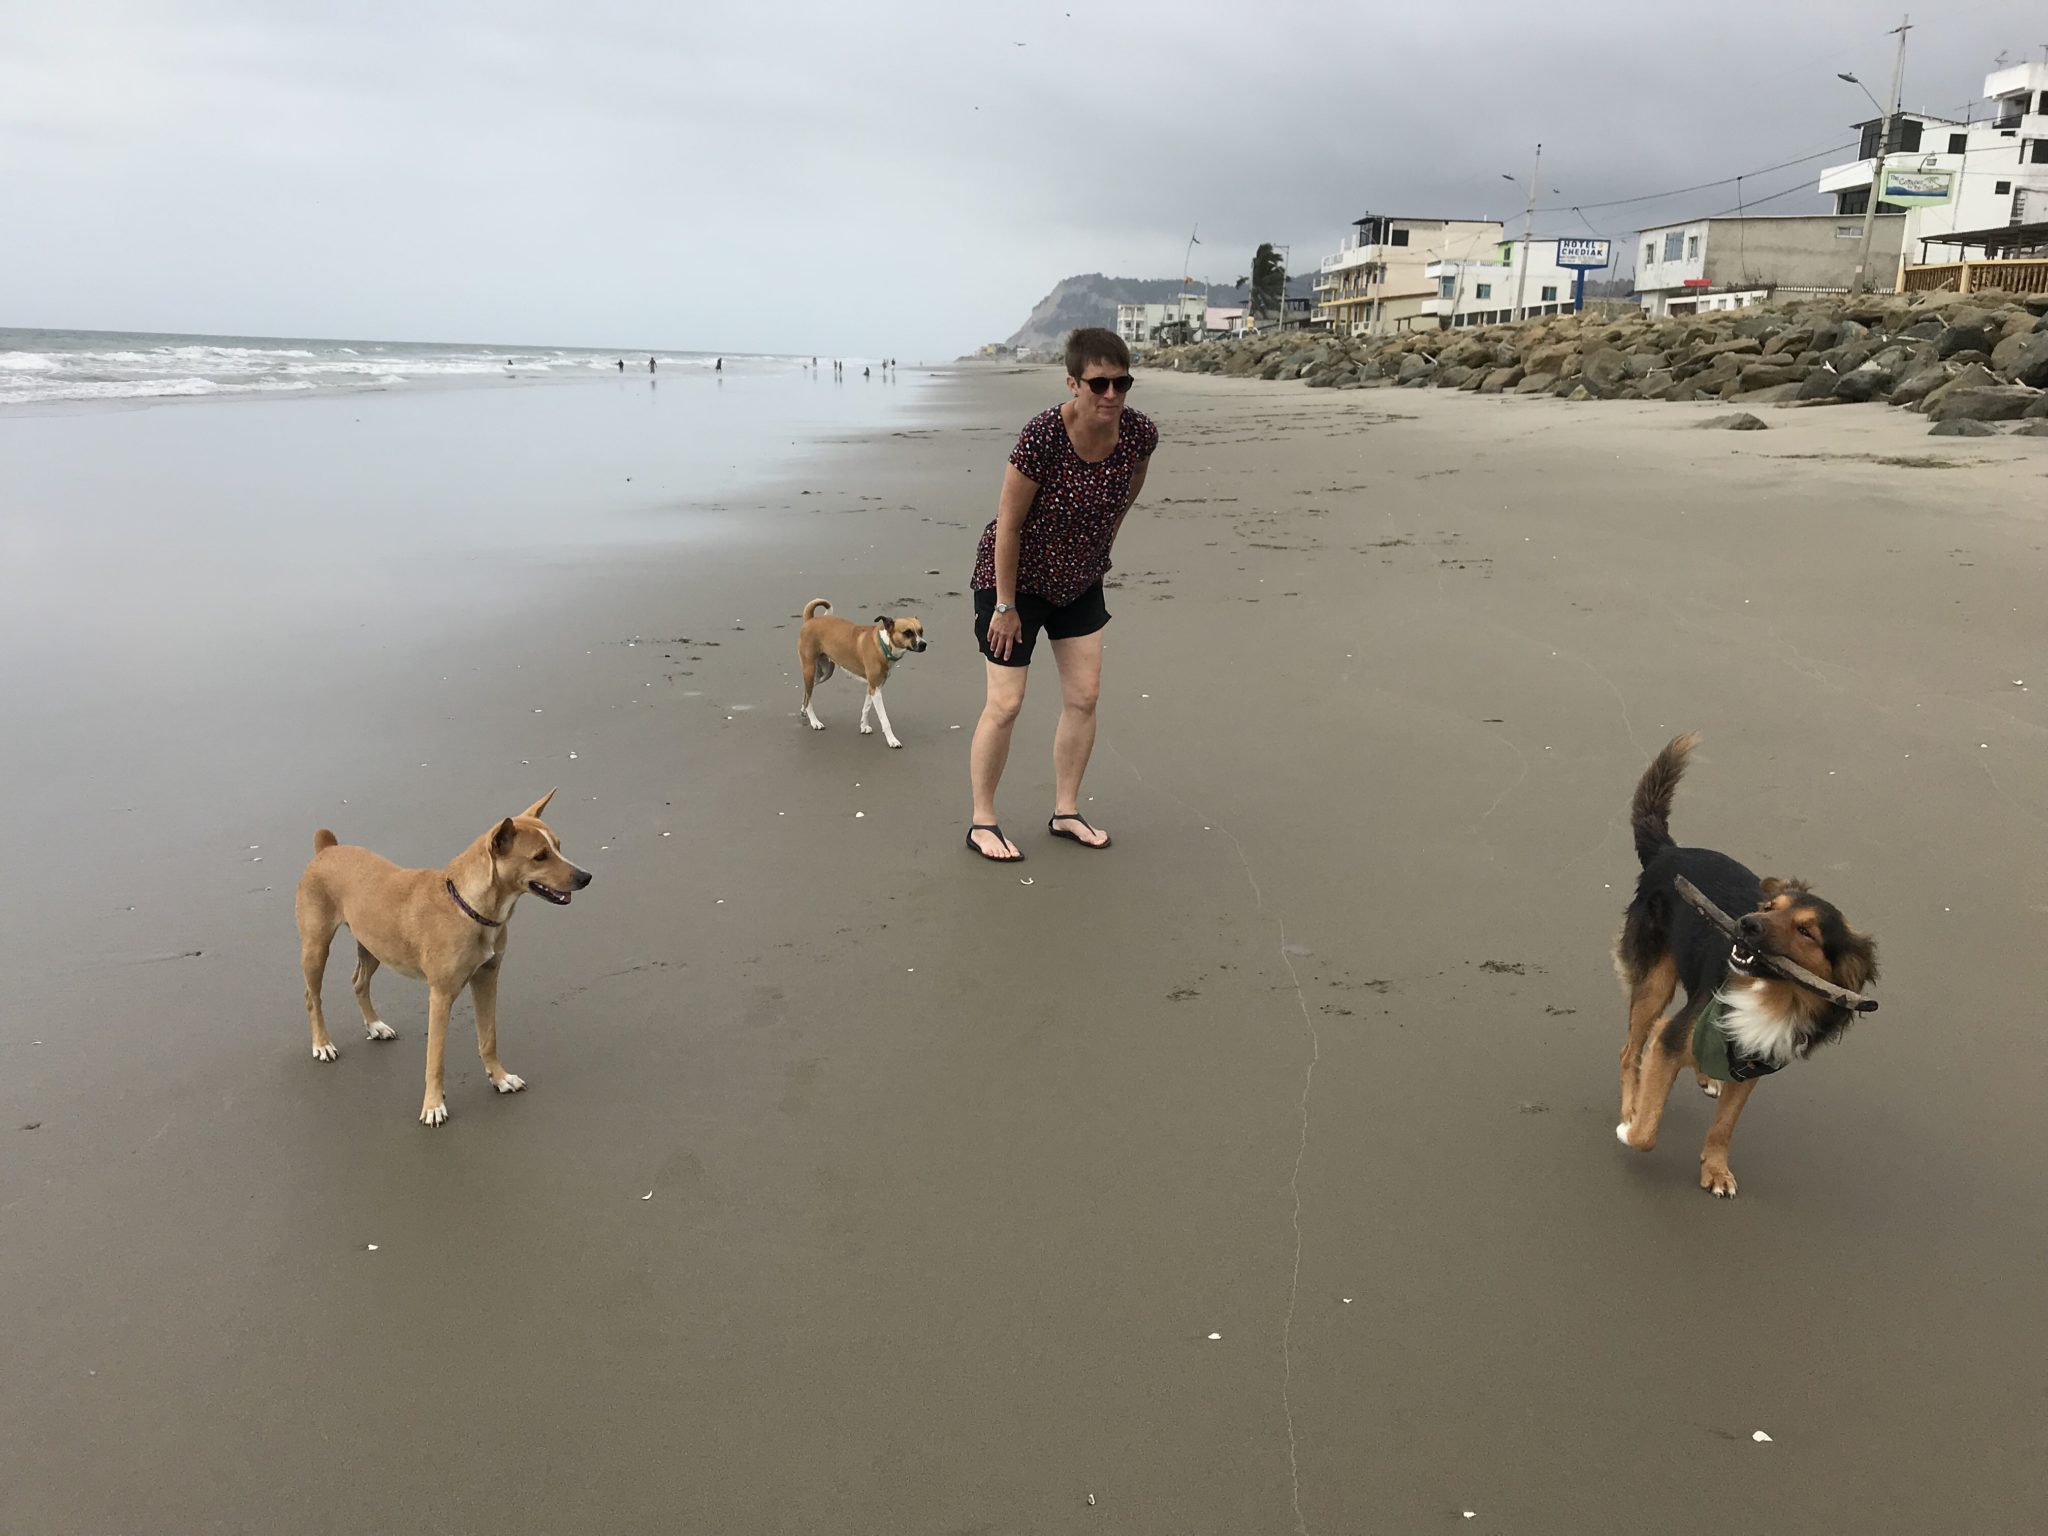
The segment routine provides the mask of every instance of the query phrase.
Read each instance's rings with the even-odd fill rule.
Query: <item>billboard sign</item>
[[[1604,238],[1558,238],[1555,262],[1558,267],[1585,269],[1605,268],[1610,262],[1610,242]]]
[[[1886,168],[1880,203],[1903,207],[1925,206],[1948,203],[1953,195],[1953,177],[1951,172],[1942,170],[1907,170]]]

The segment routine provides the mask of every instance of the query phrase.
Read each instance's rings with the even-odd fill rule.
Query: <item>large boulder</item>
[[[1603,391],[1610,392],[1630,376],[1627,356],[1610,347],[1601,346],[1588,350],[1583,356],[1580,371],[1586,386],[1597,393]]]
[[[1843,377],[1824,365],[1813,369],[1799,385],[1795,398],[1803,400],[1835,398]]]
[[[1941,363],[1931,363],[1908,374],[1886,397],[1889,404],[1902,407],[1918,406],[1931,393],[1947,383],[1954,372]]]
[[[2023,415],[2028,418],[2037,418],[2048,417],[2048,392],[2038,396],[2027,408]]]
[[[1997,339],[1988,318],[1979,312],[1969,311],[1951,317],[1950,323],[1937,339],[1937,355],[1945,359],[1966,352],[1990,353]]]
[[[1535,394],[1549,391],[1557,382],[1556,375],[1539,371],[1528,372],[1515,388],[1518,394]]]
[[[1802,375],[1795,365],[1788,362],[1759,361],[1748,364],[1741,369],[1738,379],[1741,390],[1746,392],[1798,383]]]
[[[1930,435],[1939,436],[1980,437],[1998,435],[1998,429],[1989,423],[1969,418],[1959,418],[1935,424],[1930,430]]]
[[[1523,370],[1518,366],[1509,365],[1493,368],[1485,374],[1478,387],[1478,392],[1484,394],[1498,394],[1519,384],[1523,377]]]
[[[2038,396],[2036,392],[2023,386],[1952,387],[1940,392],[1940,397],[1929,404],[1927,413],[1930,419],[1937,422],[1965,419],[1992,422],[2019,419]]]
[[[2014,381],[2036,388],[2048,388],[2048,331],[2038,331],[2030,335],[2010,339],[2020,344],[2000,366],[1996,352],[1993,361],[1998,370]]]
[[[2048,437],[2048,420],[2027,420],[2012,431],[2011,435],[2033,437]]]
[[[1712,418],[1696,423],[1696,428],[1742,431],[1767,430],[1768,424],[1750,412],[1744,411]]]
[[[1833,398],[1850,402],[1864,402],[1875,398],[1889,390],[1894,382],[1892,372],[1873,359],[1837,378],[1832,392]]]

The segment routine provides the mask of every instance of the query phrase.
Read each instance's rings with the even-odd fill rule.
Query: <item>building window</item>
[[[1961,155],[1967,153],[1967,133],[1956,133],[1949,136],[1947,153],[1955,155]]]
[[[1835,236],[1839,239],[1861,239],[1861,234],[1860,226],[1852,224],[1836,225]]]
[[[1544,285],[1541,290],[1541,300],[1546,303],[1556,301],[1558,297],[1558,288],[1554,285]]]
[[[1645,243],[1643,251],[1643,265],[1655,264],[1655,241],[1650,241]]]
[[[1456,279],[1452,276],[1444,276],[1439,279],[1439,297],[1446,299],[1454,298],[1455,293]]]
[[[1409,243],[1409,230],[1402,228],[1396,228],[1391,231],[1389,244],[1396,247],[1406,247]]]
[[[1698,259],[1700,250],[1700,237],[1696,234],[1688,236],[1686,256],[1689,261]]]
[[[1685,236],[1682,231],[1674,231],[1665,234],[1663,259],[1668,262],[1681,259],[1684,248]]]
[[[1491,284],[1478,284],[1476,287],[1476,298],[1482,300],[1491,298]]]
[[[2009,193],[2011,189],[2011,185],[2010,181],[1999,181],[1994,184],[1994,195],[2005,195]]]
[[[1864,187],[1838,193],[1838,203],[1836,213],[1844,216],[1861,214],[1867,210],[1870,196],[1870,188]]]
[[[2048,164],[2048,140],[2037,140],[2032,142],[2029,158],[2033,164]]]
[[[1897,141],[1895,148],[1901,152],[1911,153],[1919,150],[1922,142],[1923,124],[1917,119],[1893,119],[1896,125],[1893,136]]]

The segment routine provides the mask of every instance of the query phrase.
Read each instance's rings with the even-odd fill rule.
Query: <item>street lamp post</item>
[[[1517,285],[1514,318],[1518,322],[1526,317],[1524,303],[1530,254],[1530,243],[1533,226],[1533,209],[1540,172],[1541,144],[1536,145],[1535,168],[1528,186],[1525,210],[1525,226]]]

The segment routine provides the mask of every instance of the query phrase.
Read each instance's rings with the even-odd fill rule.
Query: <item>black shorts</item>
[[[1028,666],[1040,630],[1053,640],[1077,638],[1096,633],[1111,620],[1102,585],[1099,581],[1071,602],[1061,606],[1031,592],[1019,592],[1016,609],[1023,630],[1007,661],[1000,661],[989,652],[987,633],[997,599],[994,589],[974,590],[974,629],[983,657],[999,665]]]

